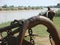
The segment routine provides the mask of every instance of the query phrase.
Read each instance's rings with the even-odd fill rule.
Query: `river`
[[[35,16],[42,12],[44,12],[48,10],[44,8],[45,9],[37,10],[25,10],[13,11],[0,11],[0,23],[8,22],[9,21],[13,21],[15,19],[19,20],[22,19],[27,19],[33,16]],[[57,9],[54,8],[53,10],[57,11],[59,9],[55,8]]]

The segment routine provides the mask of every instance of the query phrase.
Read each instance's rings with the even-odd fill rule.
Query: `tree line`
[[[31,6],[33,7],[29,6],[17,6],[11,5],[13,6],[2,5],[4,6],[0,6],[0,10],[29,10],[34,9],[32,10],[42,9],[42,7],[38,6]]]
[[[33,10],[42,9],[47,7],[49,6],[18,6],[10,5],[12,6],[7,6],[7,3],[6,5],[0,6],[0,10]],[[55,8],[60,8],[60,3],[59,3],[55,6],[50,6],[48,7]]]

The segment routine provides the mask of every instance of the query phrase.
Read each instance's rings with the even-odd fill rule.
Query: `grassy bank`
[[[46,30],[48,29],[46,27],[42,25],[39,25],[37,26],[33,28],[32,27],[34,34],[40,35],[38,36],[42,37],[49,35],[48,34]],[[54,23],[56,27],[57,28],[59,33],[60,33],[60,17],[54,17]],[[5,23],[1,24],[0,23],[0,27],[4,27],[10,25],[10,22]]]
[[[10,22],[7,22],[0,24],[0,28],[3,27],[10,25]]]
[[[13,10],[11,11],[18,10],[39,10],[43,8],[40,7],[0,7],[0,11],[6,11]]]
[[[56,13],[56,17],[60,17],[60,8]]]

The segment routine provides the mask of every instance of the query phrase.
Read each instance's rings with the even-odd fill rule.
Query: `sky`
[[[50,5],[54,6],[52,5],[57,5],[57,3],[60,3],[60,0],[0,0],[0,6],[5,5],[12,6],[10,5],[19,6],[52,6]]]

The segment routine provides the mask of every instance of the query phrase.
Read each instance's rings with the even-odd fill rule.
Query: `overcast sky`
[[[17,6],[46,6],[53,5],[57,5],[57,3],[60,3],[60,0],[0,0],[0,6],[3,5],[7,4],[8,6],[12,5]]]

